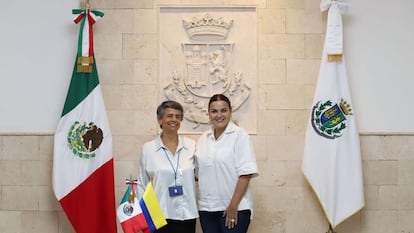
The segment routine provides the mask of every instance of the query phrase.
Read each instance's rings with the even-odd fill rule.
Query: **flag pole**
[[[338,233],[334,231],[331,224],[329,224],[329,230],[325,233]]]

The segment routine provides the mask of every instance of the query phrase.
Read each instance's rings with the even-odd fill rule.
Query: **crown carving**
[[[195,17],[190,21],[183,20],[183,25],[190,39],[195,39],[206,36],[215,37],[222,39],[226,39],[227,35],[233,24],[233,20],[226,22],[220,17],[216,18],[211,17],[209,14],[205,14],[202,18]]]

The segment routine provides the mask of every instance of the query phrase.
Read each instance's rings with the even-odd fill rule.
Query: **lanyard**
[[[163,148],[164,153],[170,164],[172,168],[174,173],[175,185],[176,187],[177,185],[177,175],[179,164],[180,158],[180,154],[181,150],[182,149],[178,150],[177,155],[178,153],[177,157],[178,155],[177,160],[177,164],[175,169],[173,165],[173,164],[169,157],[165,148],[163,146],[162,150]]]

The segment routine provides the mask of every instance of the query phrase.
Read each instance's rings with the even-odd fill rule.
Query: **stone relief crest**
[[[201,124],[208,124],[209,120],[207,110],[209,98],[214,94],[224,94],[229,97],[232,103],[233,111],[237,111],[249,97],[251,89],[245,82],[244,73],[236,68],[232,62],[232,52],[238,45],[227,41],[227,35],[231,31],[234,21],[232,20],[225,20],[221,17],[213,17],[207,13],[202,17],[198,17],[194,16],[191,20],[183,19],[182,22],[183,28],[188,36],[189,42],[181,43],[181,47],[182,57],[184,62],[182,71],[172,70],[170,74],[170,79],[164,89],[164,94],[168,99],[175,100],[183,104],[185,119],[193,123],[193,128],[197,128]]]

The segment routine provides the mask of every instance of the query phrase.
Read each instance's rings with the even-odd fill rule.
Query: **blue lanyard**
[[[179,149],[177,153],[178,155],[177,160],[177,164],[175,169],[173,165],[173,164],[168,155],[166,151],[166,148],[162,147],[163,150],[165,155],[169,162],[172,168],[174,173],[175,185],[176,187],[177,185],[177,175],[179,164],[180,159],[180,155],[181,149]]]

